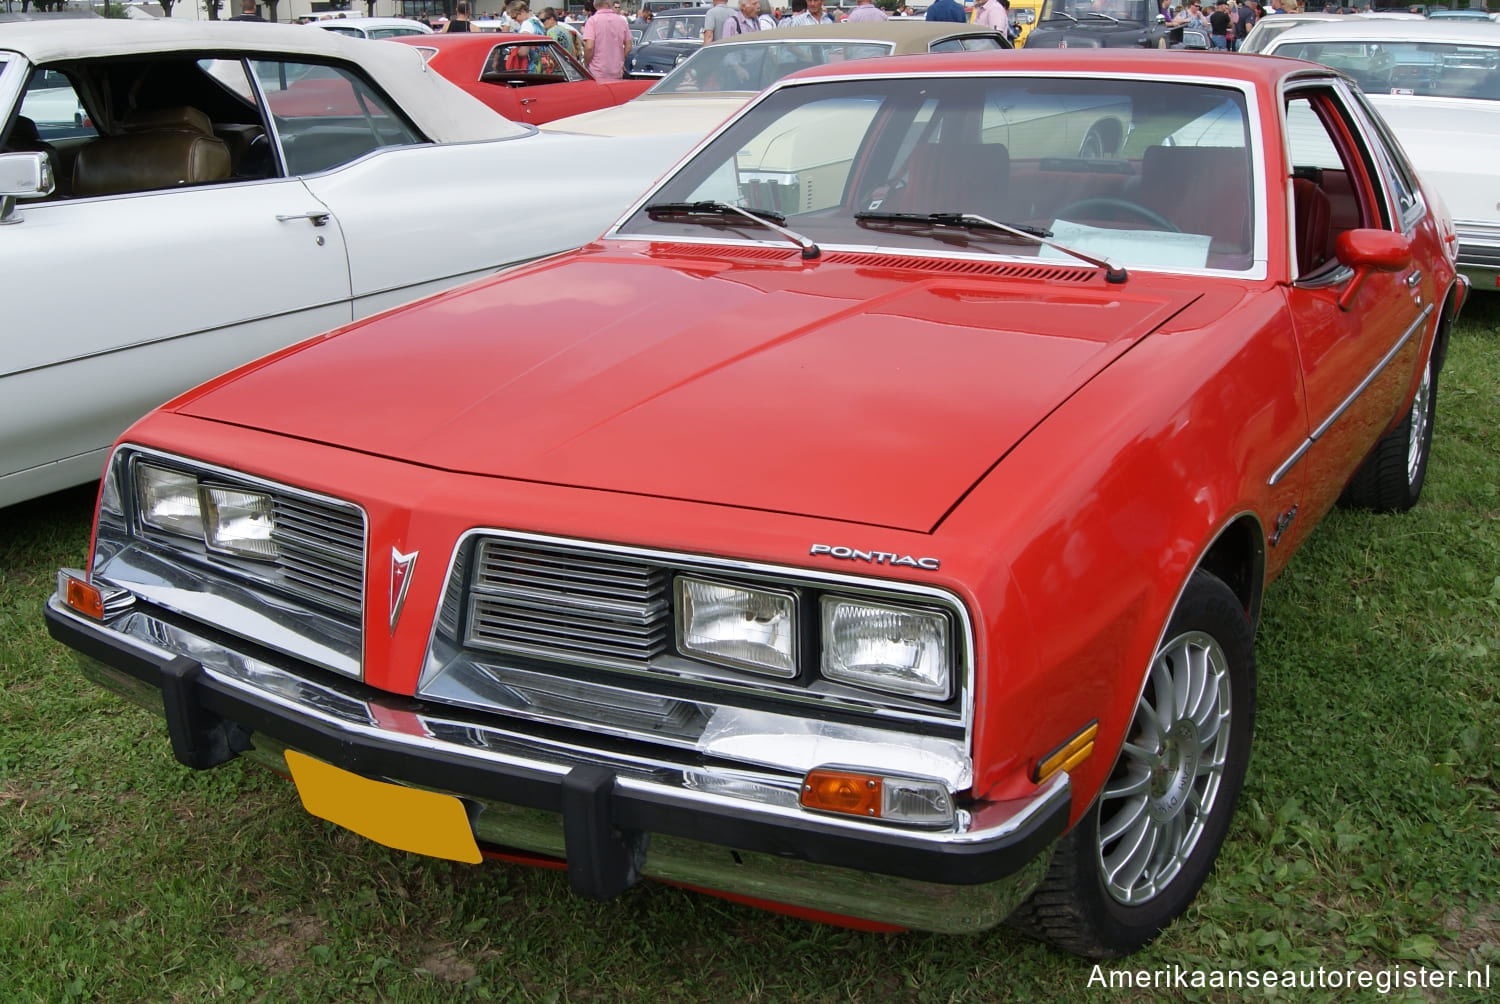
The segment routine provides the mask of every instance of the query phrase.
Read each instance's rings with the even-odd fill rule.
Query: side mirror
[[[56,187],[50,156],[45,152],[22,152],[18,153],[0,154],[0,224],[20,223],[23,218],[15,212],[15,198],[42,198],[52,193]]]
[[[1367,276],[1373,272],[1397,272],[1409,266],[1412,258],[1410,240],[1402,234],[1374,229],[1352,229],[1339,234],[1335,244],[1336,259],[1342,264],[1354,270],[1354,277],[1339,298],[1339,307],[1344,310],[1349,309]]]

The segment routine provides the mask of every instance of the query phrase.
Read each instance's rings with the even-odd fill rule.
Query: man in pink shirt
[[[606,4],[597,5],[595,14],[588,19],[582,30],[585,60],[589,71],[597,79],[622,80],[625,58],[631,47],[631,35],[626,19]]]
[[[1008,32],[1009,24],[1008,9],[998,0],[975,0],[972,23],[977,26],[987,26],[1003,32]]]

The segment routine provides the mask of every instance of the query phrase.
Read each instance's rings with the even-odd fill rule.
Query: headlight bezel
[[[951,622],[943,611],[933,608],[889,603],[868,598],[846,596],[836,593],[827,593],[820,596],[818,634],[820,645],[819,676],[845,685],[925,700],[946,701],[951,695],[954,670]],[[932,683],[913,682],[903,683],[898,675],[838,668],[830,666],[830,658],[836,656],[834,617],[838,606],[851,607],[909,620],[926,619],[933,623],[939,636],[935,645],[940,663],[940,676]]]
[[[677,574],[673,581],[673,611],[677,651],[686,657],[773,678],[790,679],[797,677],[801,671],[801,651],[797,594],[789,589],[775,589],[689,574]],[[714,651],[705,645],[690,641],[691,627],[689,622],[697,602],[690,596],[693,586],[754,595],[785,604],[785,659],[780,663],[757,662]],[[772,645],[762,646],[776,651]]]
[[[876,587],[850,588],[799,581],[712,574],[712,570],[679,570],[673,574],[672,607],[675,652],[681,659],[740,672],[768,682],[787,682],[810,689],[916,702],[922,706],[949,707],[961,699],[967,665],[961,637],[963,622],[946,603],[928,603]],[[683,644],[685,609],[682,582],[696,581],[722,588],[786,597],[790,604],[794,668],[784,672],[770,672],[767,668],[713,655]],[[893,683],[877,675],[836,674],[827,671],[833,640],[825,624],[824,609],[828,605],[848,604],[901,617],[928,618],[940,626],[941,682],[925,687]]]

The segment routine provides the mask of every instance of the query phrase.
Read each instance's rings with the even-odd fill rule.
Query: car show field
[[[291,776],[310,812],[394,848],[477,864],[487,852],[567,865],[572,889],[608,901],[648,878],[688,884],[802,916],[958,934],[1010,923],[1071,953],[1106,959],[1139,950],[1188,909],[1213,867],[1247,773],[1257,696],[1254,639],[1264,592],[1334,506],[1409,511],[1426,483],[1443,365],[1468,286],[1454,268],[1451,220],[1336,73],[1301,62],[1051,51],[915,55],[829,64],[779,80],[650,190],[599,241],[343,329],[221,376],[142,418],[118,441],[106,468],[88,565],[61,570],[46,619],[90,679],[165,714],[175,756],[197,770],[247,755]],[[1123,140],[1137,114],[1165,138],[1130,155]],[[1141,180],[1182,177],[1171,192]]]
[[[1247,55],[1175,49],[1149,4],[1042,0],[1030,50],[967,23],[844,24],[698,43],[704,7],[660,10],[646,80],[596,81],[550,37],[475,31],[377,40],[291,25],[87,21],[7,24],[0,33],[0,233],[19,321],[0,330],[0,949],[0,996],[22,1000],[994,1001],[999,1000],[1492,1000],[1500,953],[1500,295],[1500,239],[1491,151],[1500,102],[1500,26],[1403,14],[1301,20]],[[349,31],[402,31],[400,19],[369,18]]]
[[[198,774],[174,761],[158,717],[102,690],[76,685],[76,669],[36,616],[58,567],[84,560],[94,497],[84,488],[3,510],[0,528],[0,766],[0,963],[15,998],[141,1000],[365,999],[448,1000],[768,1001],[895,1000],[939,1004],[1007,999],[1080,1000],[1101,993],[1094,968],[1005,929],[969,937],[848,932],[652,883],[609,905],[573,895],[563,873],[492,862],[481,869],[392,851],[305,814],[287,781],[245,761]],[[1400,518],[1355,511],[1335,513],[1270,595],[1258,642],[1262,688],[1253,768],[1213,880],[1188,917],[1142,952],[1101,972],[1145,972],[1361,970],[1384,976],[1496,971],[1499,883],[1494,868],[1500,648],[1500,462],[1492,442],[1500,417],[1500,299],[1478,298],[1457,326],[1445,375],[1431,475],[1420,506]],[[1154,1001],[1200,1001],[1206,992],[1167,986],[1138,995]],[[1479,1004],[1494,992],[1460,985],[1436,998]],[[1301,990],[1298,1001],[1347,1001],[1347,989]]]

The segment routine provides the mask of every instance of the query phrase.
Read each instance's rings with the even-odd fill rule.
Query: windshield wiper
[[[1053,20],[1065,18],[1076,23],[1078,22],[1078,18],[1065,12],[1059,11],[1054,11],[1046,20]]]
[[[1100,12],[1091,11],[1086,13],[1086,16],[1101,18],[1117,24],[1121,23],[1119,19],[1107,14]]]
[[[732,216],[743,217],[780,234],[799,246],[803,260],[817,259],[821,253],[820,248],[810,239],[782,226],[785,221],[785,215],[767,210],[751,210],[718,200],[704,200],[690,203],[658,203],[646,206],[645,211],[651,219],[656,220],[664,217],[703,216],[719,219]]]
[[[1114,261],[1072,248],[1052,240],[1052,232],[1031,226],[1003,223],[972,213],[936,213],[928,214],[866,211],[853,214],[858,225],[886,224],[940,228],[987,229],[1010,235],[1036,245],[1049,247],[1104,269],[1106,281],[1117,284],[1125,282],[1128,276],[1125,268]]]

